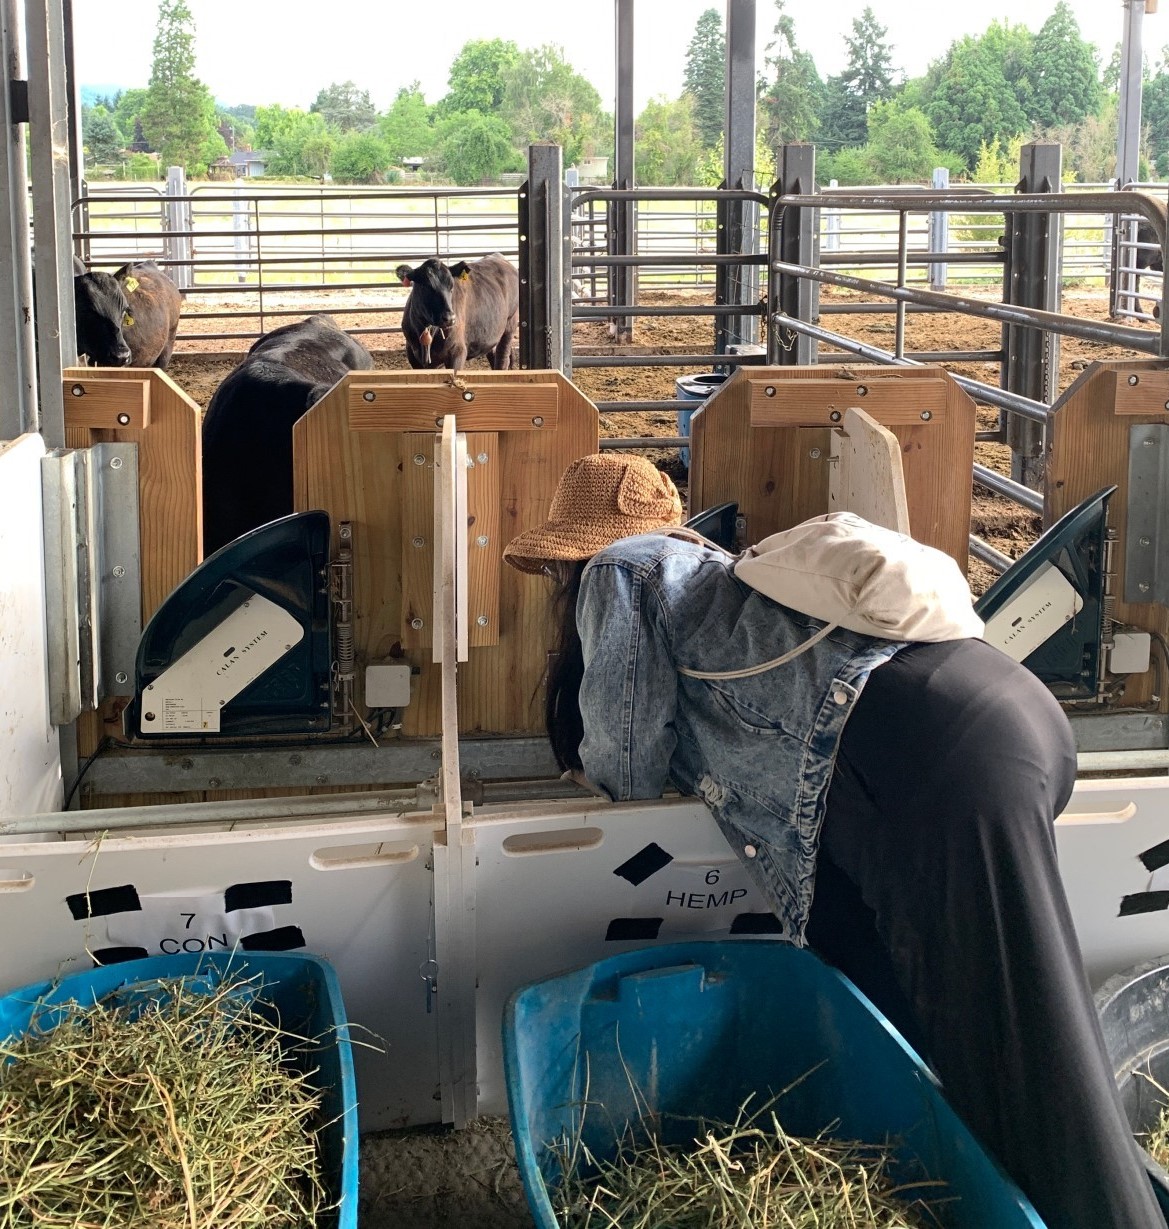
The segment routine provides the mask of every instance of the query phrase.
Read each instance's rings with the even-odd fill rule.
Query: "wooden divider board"
[[[907,535],[911,533],[903,469],[899,443],[896,437],[863,410],[849,408],[844,413],[842,425],[831,433],[832,449],[829,482],[829,511],[849,511],[876,525]]]
[[[941,367],[876,368],[816,367],[741,368],[696,412],[691,425],[690,511],[694,513],[732,499],[745,519],[746,542],[752,542],[829,510],[830,429],[841,424],[849,407],[859,408],[895,435],[901,451],[908,514],[914,537],[951,555],[965,571],[967,564],[976,410],[974,402]]]
[[[1129,435],[1132,428],[1143,423],[1169,423],[1169,364],[1158,359],[1092,363],[1051,408],[1045,488],[1044,521],[1045,529],[1092,494],[1114,483],[1118,488],[1108,503],[1108,524],[1119,532],[1114,559],[1115,619],[1169,638],[1169,609],[1157,603],[1131,603],[1123,601],[1129,490]],[[1124,704],[1147,705],[1155,691],[1157,671],[1152,669],[1144,674],[1127,676]],[[1163,687],[1159,711],[1169,712],[1169,688]]]
[[[459,387],[445,371],[353,372],[311,409],[294,427],[294,505],[297,510],[326,509],[335,535],[341,520],[353,523],[355,645],[358,665],[355,702],[363,704],[364,666],[400,654],[419,670],[401,730],[405,736],[433,736],[440,733],[440,669],[431,662],[435,432],[444,414],[453,413],[468,442],[469,599],[470,659],[459,667],[460,727],[464,732],[529,732],[543,729],[543,680],[551,637],[548,583],[503,564],[502,548],[512,538],[546,519],[558,478],[573,460],[598,450],[597,409],[556,371],[465,372]]]

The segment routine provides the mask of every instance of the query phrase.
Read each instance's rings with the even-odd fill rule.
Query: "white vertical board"
[[[122,956],[231,948],[246,934],[255,949],[304,950],[327,958],[337,971],[353,1033],[362,1130],[371,1130],[439,1121],[436,1017],[422,975],[432,941],[431,918],[433,816],[391,817],[212,832],[164,833],[7,845],[0,850],[0,935],[0,995],[34,981],[93,966],[90,953],[113,947],[146,949]],[[382,1039],[386,1051],[380,1054],[360,1043]]]
[[[688,938],[726,938],[729,934],[774,933],[771,913],[703,803],[691,800],[614,805],[603,802],[539,804],[523,808],[482,808],[472,820],[478,857],[476,908],[478,989],[477,1010],[479,1114],[506,1113],[501,1043],[502,1010],[509,995],[522,985],[629,949]]]
[[[1142,961],[1169,954],[1169,777],[1079,780],[1069,804],[1057,821],[1056,836],[1060,867],[1090,982],[1096,987],[1112,975]]]
[[[62,801],[61,770],[57,735],[49,720],[41,481],[41,461],[46,451],[40,435],[27,434],[12,442],[0,443],[0,817],[41,813],[59,808]]]

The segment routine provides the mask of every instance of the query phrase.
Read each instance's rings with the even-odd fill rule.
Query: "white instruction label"
[[[116,947],[141,947],[150,955],[232,951],[242,936],[275,929],[274,910],[271,906],[225,911],[223,893],[219,892],[196,896],[159,894],[140,896],[141,910],[110,915],[106,920],[109,945]]]

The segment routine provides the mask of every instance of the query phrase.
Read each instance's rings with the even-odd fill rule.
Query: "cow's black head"
[[[469,269],[464,261],[449,268],[438,259],[432,258],[412,270],[408,265],[400,265],[396,271],[403,284],[410,286],[413,309],[424,317],[426,324],[446,329],[456,324],[456,315],[453,308],[452,295],[455,277],[466,277]]]
[[[131,352],[121,330],[132,323],[125,294],[120,284],[109,273],[91,272],[74,278],[78,354],[86,354],[93,365],[114,367],[127,365],[131,357]]]

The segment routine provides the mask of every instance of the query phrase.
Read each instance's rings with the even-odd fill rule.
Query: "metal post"
[[[1120,188],[1139,180],[1139,157],[1141,129],[1143,59],[1143,18],[1145,11],[1145,0],[1121,0],[1124,10],[1124,24],[1121,48],[1116,174],[1115,187]],[[1130,226],[1117,225],[1114,230],[1111,252],[1110,313],[1115,319],[1123,302],[1130,310],[1133,305],[1131,295],[1135,292],[1136,274],[1120,272],[1122,264],[1134,264],[1135,249],[1129,248],[1122,252],[1123,238],[1135,239],[1136,227],[1134,223]]]
[[[786,273],[778,274],[769,270],[769,292],[768,364],[807,365],[817,363],[817,344],[814,338],[802,335],[788,336],[772,325],[771,319],[778,310],[801,321],[816,322],[819,317],[819,285],[814,281]],[[787,207],[777,210],[773,204],[770,227],[770,256],[774,259],[812,267],[817,266],[819,257],[818,208]],[[815,193],[815,146],[808,144],[788,144],[781,147],[777,161],[778,177],[770,192],[773,203],[778,197],[795,194],[810,195]]]
[[[167,272],[181,291],[193,287],[193,246],[191,237],[192,225],[191,203],[187,191],[184,168],[180,166],[168,167],[166,193],[171,199],[166,202],[164,210],[166,235],[165,246],[167,260],[174,263],[169,264]]]
[[[563,182],[563,150],[552,142],[538,142],[528,147],[528,181],[520,190],[520,362],[522,368],[570,370],[570,334],[571,295],[567,221],[568,201]]]
[[[71,218],[68,157],[68,108],[65,75],[64,26],[61,5],[55,0],[26,0],[29,120],[31,136],[31,174],[35,251],[37,360],[41,431],[49,448],[65,447],[62,369],[75,363],[77,355],[72,263]]]
[[[249,226],[249,206],[243,181],[237,179],[233,194],[233,243],[237,261],[236,266],[238,283],[244,283],[247,279],[251,249]],[[322,266],[322,283],[325,279]],[[322,223],[322,236],[325,231]],[[323,194],[321,198],[323,210]]]
[[[84,196],[84,159],[80,88],[75,69],[73,21],[73,0],[61,0],[64,37],[64,61],[68,114],[70,194],[73,202],[79,202]],[[76,229],[88,231],[88,224]]]
[[[619,190],[632,190],[635,185],[634,122],[634,0],[615,0],[616,91],[615,108],[615,168],[613,186]],[[609,203],[608,251],[610,255],[631,256],[636,252],[636,204],[630,200]],[[609,303],[614,306],[633,306],[637,301],[637,274],[635,266],[613,266],[609,273]],[[634,320],[630,317],[614,317],[609,324],[618,344],[632,343]]]
[[[1003,303],[1059,312],[1061,298],[1060,270],[1062,218],[1054,213],[1006,213]],[[1058,336],[1038,328],[1007,324],[1003,326],[1002,387],[1041,402],[1051,403],[1055,398],[1059,348]],[[1036,490],[1043,486],[1044,431],[1041,425],[1012,414],[1007,423],[1007,440],[1012,452],[1012,478]],[[1057,144],[1037,143],[1024,146],[1021,151],[1019,191],[1023,194],[1061,192],[1062,148]]]
[[[945,211],[932,211],[929,215],[928,237],[929,251],[933,253],[943,253],[949,250],[949,214]],[[929,283],[931,290],[944,291],[947,285],[948,265],[943,259],[931,263],[929,267]],[[947,191],[949,186],[949,169],[945,167],[936,167],[932,174],[932,186],[935,191]]]
[[[25,128],[27,121],[27,98],[17,0],[2,0],[0,7],[0,61],[6,70],[0,79],[0,122],[4,135],[4,148],[0,160],[0,199],[5,205],[5,223],[0,229],[0,440],[11,440],[38,427],[38,418],[33,316],[32,268],[29,235],[27,159]]]
[[[824,250],[831,251],[840,251],[840,246],[842,210],[826,207],[823,211],[825,232],[823,242]],[[839,186],[837,179],[831,179],[828,186],[834,189]]]
[[[726,30],[724,152],[724,188],[755,190],[755,0],[726,0]],[[717,253],[755,255],[759,249],[759,212],[756,203],[739,200],[719,200],[717,207]],[[716,305],[756,304],[759,297],[758,266],[721,264],[716,267]],[[726,353],[728,345],[758,343],[758,318],[752,315],[715,317],[714,352]]]

